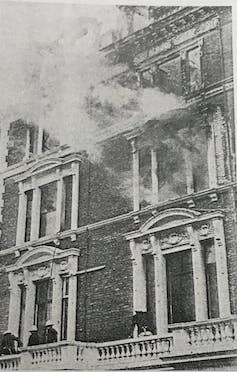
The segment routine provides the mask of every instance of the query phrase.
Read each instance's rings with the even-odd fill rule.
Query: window
[[[24,285],[20,285],[20,313],[19,320],[18,335],[19,339],[23,342],[24,324],[25,315],[26,297],[26,288]]]
[[[26,212],[25,229],[25,242],[30,241],[31,233],[31,224],[32,208],[33,192],[34,191],[30,190],[25,193],[26,197]]]
[[[187,66],[188,79],[189,83],[190,91],[194,91],[200,88],[201,83],[202,79],[201,72],[201,64],[200,53],[200,49],[201,48],[197,47],[187,52],[187,60],[186,58]]]
[[[173,93],[177,95],[182,95],[182,84],[181,63],[180,58],[179,56],[159,65],[157,69],[157,72],[155,80],[156,80],[156,86],[168,93]]]
[[[191,250],[185,250],[176,253],[168,254],[166,260],[167,277],[168,311],[168,320],[169,324],[183,322],[187,322],[195,320],[195,311],[194,288],[193,280],[192,257]]]
[[[59,141],[58,141],[50,135],[47,131],[43,130],[42,143],[42,152],[44,152],[54,148],[55,147],[59,146]]]
[[[204,247],[204,253],[205,271],[206,277],[207,299],[208,317],[209,319],[214,318],[218,318],[219,316],[219,302],[218,298],[217,277],[216,264],[215,251],[214,246],[212,240],[205,242]]]
[[[41,187],[41,196],[40,217],[40,231],[39,236],[42,237],[48,235],[49,235],[55,232],[56,210],[57,187],[57,182],[53,182],[51,183]]]
[[[45,334],[45,328],[47,320],[51,319],[52,313],[52,280],[48,279],[46,280],[41,280],[35,283],[36,289],[35,306],[34,319],[34,323],[37,327],[39,335],[40,341],[42,343],[44,342]]]
[[[72,203],[72,176],[68,176],[63,178],[63,199],[62,204],[63,202],[62,209],[62,219],[61,228],[62,230],[66,230],[71,229],[71,223]]]
[[[36,154],[37,152],[37,128],[33,126],[30,126],[29,129],[29,154]]]
[[[49,159],[45,162],[45,166],[41,164],[45,161],[39,160],[39,168],[35,165],[30,177],[23,179],[19,176],[19,197],[18,216],[16,244],[20,244],[55,234],[61,231],[76,229],[78,225],[79,189],[79,161],[77,154],[72,162],[72,154],[68,162],[66,157],[57,161]],[[63,162],[67,163],[64,166]]]
[[[62,280],[62,304],[61,323],[61,340],[66,340],[67,338],[67,329],[68,311],[68,306],[69,288],[69,278],[67,277],[63,277]]]

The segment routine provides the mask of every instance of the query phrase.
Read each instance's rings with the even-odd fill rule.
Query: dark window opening
[[[61,323],[61,340],[65,340],[67,339],[68,317],[68,305],[69,287],[69,279],[68,277],[64,277],[63,279],[62,277],[62,304]]]
[[[62,217],[62,221],[61,226],[62,230],[67,230],[71,229],[71,223],[72,203],[72,182],[73,178],[72,176],[68,176],[63,178],[63,200]]]
[[[26,297],[26,287],[23,285],[21,285],[20,288],[20,312],[19,321],[18,336],[21,341],[22,342],[23,342],[24,326],[25,315]]]
[[[219,301],[218,297],[217,276],[216,267],[215,248],[212,240],[205,242],[204,247],[204,253],[205,271],[206,277],[207,299],[208,317],[209,319],[214,318],[218,318],[219,316]]]
[[[42,147],[42,152],[44,152],[52,149],[58,146],[59,146],[59,141],[50,135],[47,131],[43,130]]]
[[[30,154],[34,154],[37,153],[37,128],[33,127],[35,126],[30,126],[29,129],[29,152]]]
[[[31,235],[31,228],[32,210],[32,209],[33,191],[34,190],[30,190],[25,193],[26,197],[26,212],[25,229],[25,242],[30,241]]]
[[[156,314],[155,307],[156,309],[155,298],[155,283],[154,262],[154,257],[149,255],[144,256],[144,261],[146,276],[146,291],[147,313],[147,317],[148,323],[147,325],[150,331],[154,334],[155,334],[156,330]]]
[[[45,328],[47,320],[51,320],[52,312],[52,294],[53,288],[51,279],[49,279],[45,280],[39,281],[35,283],[36,287],[35,307],[34,318],[34,323],[37,327],[40,341],[40,343],[45,343]]]
[[[57,186],[57,182],[53,182],[51,183],[46,185],[42,187],[41,188],[41,197],[40,218],[40,237],[46,236],[55,233],[56,211]]]
[[[201,48],[197,47],[187,52],[186,59],[187,79],[188,80],[189,92],[191,93],[200,89],[202,81],[201,66],[200,49]]]
[[[180,252],[170,254],[166,256],[167,280],[168,309],[168,320],[169,324],[176,323],[194,321],[195,319],[195,309],[194,286],[193,280],[192,257],[191,250],[185,250]]]

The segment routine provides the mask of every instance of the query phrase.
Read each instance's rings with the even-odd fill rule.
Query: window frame
[[[26,172],[24,179],[18,180],[19,184],[19,192],[18,215],[16,241],[16,245],[23,244],[28,244],[33,241],[48,238],[63,231],[68,231],[76,229],[78,227],[79,201],[79,180],[80,160],[76,157],[68,160],[63,165],[60,160],[56,162],[60,163],[50,167],[48,166],[41,170],[42,165],[39,166],[40,170],[35,169],[32,173],[28,174]],[[51,234],[40,237],[40,220],[41,188],[53,182],[57,182],[56,209],[55,231]],[[64,180],[68,176],[72,176],[71,214],[70,229],[62,230],[64,214],[63,211],[64,205],[63,207]],[[25,234],[27,206],[27,200],[26,193],[33,190],[33,194],[31,218],[31,228],[30,239],[26,241],[25,238]]]

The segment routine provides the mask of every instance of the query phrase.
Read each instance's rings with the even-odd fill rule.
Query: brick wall
[[[17,218],[18,214],[18,184],[13,181],[13,179],[10,179],[5,182],[5,191],[3,195],[3,199],[2,220],[3,221],[2,228],[2,235],[0,241],[0,249],[4,249],[15,245],[16,239]]]

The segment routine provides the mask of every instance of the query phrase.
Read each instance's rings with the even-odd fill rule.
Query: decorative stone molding
[[[203,224],[198,226],[197,228],[199,235],[199,239],[202,240],[200,239],[205,239],[210,237],[213,236],[213,227],[211,223],[207,222]]]
[[[159,240],[161,247],[161,249],[165,249],[176,246],[186,244],[190,241],[190,238],[186,230],[185,229],[181,230],[179,229],[176,231],[174,231],[162,233],[161,232]]]
[[[29,330],[34,320],[34,310],[36,290],[35,282],[48,278],[52,280],[53,287],[52,310],[52,320],[55,324],[55,328],[60,332],[61,316],[61,308],[59,304],[62,299],[62,278],[65,274],[69,276],[69,296],[68,319],[68,339],[73,340],[75,336],[76,308],[76,303],[77,281],[76,275],[78,267],[78,258],[80,253],[78,249],[72,248],[65,250],[60,250],[59,248],[50,246],[42,246],[33,248],[22,255],[15,264],[7,267],[6,271],[8,272],[11,289],[10,293],[9,322],[9,328],[13,329],[17,335],[19,324],[20,314],[20,301],[21,295],[19,286],[22,284],[27,287],[26,295],[25,322],[23,337],[24,344],[28,342]]]

